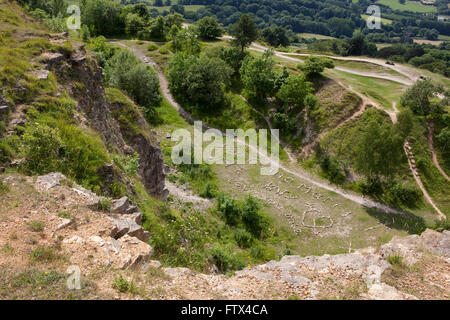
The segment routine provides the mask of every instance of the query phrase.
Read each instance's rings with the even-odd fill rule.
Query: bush
[[[398,255],[389,255],[386,259],[391,265],[396,266],[394,265],[399,265],[399,266],[403,264],[403,257]]]
[[[33,231],[35,232],[39,232],[44,230],[44,226],[43,222],[39,221],[32,221],[28,223],[27,222],[28,227]]]
[[[202,191],[201,191],[199,195],[204,198],[214,198],[216,193],[216,191],[214,185],[209,182],[207,182],[204,187]]]
[[[111,208],[112,203],[110,199],[104,197],[100,197],[98,205],[100,210],[105,212],[109,212]]]
[[[129,291],[130,285],[126,279],[121,276],[123,275],[119,275],[118,277],[116,276],[112,284],[112,288],[116,289],[117,290],[122,293]]]
[[[436,220],[432,226],[430,226],[430,228],[439,232],[441,232],[445,230],[450,230],[450,222],[448,218],[440,220]]]
[[[23,152],[25,157],[27,169],[31,172],[44,173],[55,171],[58,166],[58,164],[60,153],[64,145],[60,135],[59,130],[51,128],[46,125],[31,125],[26,127],[23,137]]]
[[[154,51],[159,48],[158,47],[156,44],[152,43],[150,43],[147,48],[148,51]]]
[[[422,197],[421,191],[416,187],[412,185],[403,185],[400,183],[392,183],[386,185],[384,192],[384,197],[387,203],[398,205],[403,205],[409,207],[415,207]]]
[[[227,195],[221,194],[217,199],[218,211],[221,212],[226,223],[233,226],[238,224],[240,220],[241,212],[238,202],[234,199]]]
[[[167,48],[163,47],[162,46],[159,50],[159,53],[162,54],[168,54],[169,52],[169,50]]]
[[[231,253],[232,250],[227,249],[220,246],[215,246],[212,251],[212,258],[214,263],[221,272],[225,272],[229,270],[237,270],[242,269],[246,264]]]
[[[234,238],[239,246],[239,247],[244,248],[249,248],[252,244],[254,240],[251,234],[245,230],[243,229],[236,229],[234,232]]]
[[[113,157],[113,161],[124,171],[125,171],[128,176],[133,176],[137,174],[139,167],[139,155],[136,151],[133,155],[125,156],[115,156]]]
[[[320,161],[320,166],[326,178],[328,179],[332,182],[338,184],[342,184],[345,180],[346,178],[342,166],[339,162],[335,157],[329,155],[325,155]]]
[[[159,104],[161,98],[159,92],[159,81],[156,72],[140,63],[140,61],[131,53],[125,50],[121,50],[113,55],[111,59],[108,60],[105,67],[105,81],[111,86],[124,90],[138,104],[145,108],[146,114],[152,111],[151,107]]]
[[[258,204],[255,199],[250,195],[246,199],[242,207],[242,220],[244,224],[247,231],[250,232],[255,238],[262,239],[266,237],[270,226],[269,218],[260,212],[260,208]]]
[[[31,251],[29,256],[31,261],[34,262],[51,262],[57,260],[61,258],[58,254],[55,253],[53,249],[41,246]]]
[[[274,249],[270,248],[266,246],[260,245],[259,245],[252,247],[252,248],[250,252],[251,257],[258,260],[270,260],[275,259],[275,253]]]

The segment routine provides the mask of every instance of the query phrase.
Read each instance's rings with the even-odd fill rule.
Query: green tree
[[[276,26],[273,26],[263,29],[261,34],[264,41],[275,47],[282,46],[288,46],[290,42],[288,37],[287,32],[283,27]]]
[[[231,26],[231,32],[234,37],[233,43],[243,51],[254,41],[258,38],[258,31],[256,26],[253,20],[251,15],[247,14],[241,14],[239,22]]]
[[[138,104],[144,107],[147,113],[152,111],[152,107],[158,105],[161,98],[159,92],[159,81],[156,72],[147,68],[147,67],[142,64],[138,64],[128,71],[125,76],[126,80],[124,87],[122,89],[126,91]]]
[[[45,125],[40,125],[39,124],[27,126],[22,138],[23,142],[23,150],[25,157],[27,169],[32,172],[45,173],[50,172],[56,169],[60,151],[64,146],[58,130]]]
[[[66,6],[67,6],[64,0],[52,0],[51,5],[52,16],[54,17],[63,16],[65,13]]]
[[[444,105],[441,104],[447,102],[445,98],[441,103],[437,102],[435,98],[437,95],[441,95],[445,93],[444,88],[440,85],[436,84],[428,79],[423,80],[418,80],[414,85],[407,89],[405,93],[402,96],[400,101],[403,106],[407,107],[412,110],[415,114],[424,115],[428,115],[434,112],[439,113]]]
[[[211,40],[215,39],[223,34],[223,30],[222,26],[218,23],[216,19],[212,17],[204,17],[198,21],[196,25],[198,32],[200,38],[206,40]]]
[[[158,104],[160,100],[159,89],[159,81],[155,72],[142,65],[138,59],[131,53],[125,50],[120,50],[108,61],[105,67],[105,80],[108,85],[124,90],[138,104],[145,108],[147,112],[152,112],[152,107]]]
[[[334,64],[332,60],[328,58],[311,56],[308,56],[306,59],[304,64],[302,64],[298,65],[298,68],[304,72],[307,77],[314,77],[319,75],[327,68],[331,69],[334,68]]]
[[[125,21],[125,30],[128,35],[136,35],[144,26],[144,21],[141,17],[141,16],[136,13],[130,13],[126,16]]]
[[[192,28],[184,29],[179,29],[175,24],[170,30],[169,34],[172,39],[172,47],[175,52],[182,52],[187,55],[198,55],[201,50],[201,46],[199,41],[195,32]]]
[[[440,147],[446,159],[450,159],[450,129],[447,125],[447,127],[444,127],[436,137],[436,141],[437,143]]]
[[[243,61],[248,54],[234,47],[221,47],[219,57],[220,58],[226,62],[234,71],[233,76],[238,76]]]
[[[174,12],[176,13],[167,14],[169,15],[165,16],[165,23],[169,30],[172,26],[176,25],[178,28],[182,28],[182,23],[183,25],[184,20],[183,16],[181,14]]]
[[[177,95],[205,110],[209,107],[216,106],[223,102],[224,98],[223,88],[226,82],[228,82],[229,78],[232,73],[232,69],[222,60],[217,58],[211,58],[204,56],[199,57],[193,56],[187,56],[181,53],[177,53],[169,62],[169,79],[172,92]]]
[[[263,100],[267,97],[273,95],[275,90],[276,73],[274,71],[274,62],[272,58],[272,54],[270,51],[266,51],[261,57],[255,57],[247,56],[244,60],[240,69],[241,79],[245,89],[256,95],[259,99]]]
[[[307,81],[304,75],[299,75],[293,76],[291,75],[281,87],[276,96],[283,101],[285,105],[289,106],[293,105],[297,108],[303,109],[305,105],[305,101],[307,96],[312,94],[314,91],[313,87],[311,83]]]
[[[97,0],[95,1],[87,1],[82,12],[82,23],[88,26],[92,35],[101,35],[108,36],[122,33],[124,29],[124,22],[121,16],[121,8],[119,3],[107,0]]]
[[[397,121],[395,125],[396,128],[400,135],[405,138],[409,135],[414,125],[414,116],[411,110],[409,109],[405,109],[400,112],[397,116]]]
[[[403,138],[397,133],[392,124],[383,123],[381,124],[375,119],[370,119],[361,135],[360,135],[356,144],[355,155],[355,169],[370,178],[373,178],[381,176],[390,176],[394,174],[400,163],[403,152],[402,146],[403,144]]]
[[[162,16],[159,16],[151,22],[149,29],[149,34],[151,39],[158,40],[165,40],[166,26],[166,22]]]

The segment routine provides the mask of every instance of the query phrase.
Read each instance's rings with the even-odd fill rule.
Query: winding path
[[[393,75],[376,73],[372,72],[358,71],[342,67],[335,67],[334,69],[361,76],[370,77],[386,80],[388,80],[409,86],[413,84],[419,77],[410,71],[408,72],[406,68],[401,66],[384,64],[381,60],[370,58],[344,57],[329,56],[329,55],[314,54],[302,53],[304,54],[296,53],[288,53],[277,51],[273,51],[275,56],[288,60],[299,63],[304,63],[303,60],[292,57],[292,55],[297,56],[315,56],[326,57],[332,59],[346,61],[354,61],[361,62],[370,63],[385,67],[393,70],[406,77],[407,79]],[[259,52],[263,52],[270,48],[268,48],[253,42],[249,49]]]
[[[409,86],[419,79],[419,75],[415,74],[409,69],[403,66],[386,64],[384,61],[378,59],[355,57],[338,57],[326,55],[318,55],[314,54],[314,56],[318,56],[327,57],[333,59],[349,61],[355,61],[371,63],[392,69],[405,76],[409,79],[405,80],[391,75],[383,75],[367,72],[362,72],[336,67],[335,69],[358,75],[389,80]],[[444,219],[446,217],[440,210],[434,202],[424,186],[422,181],[414,165],[413,155],[412,153],[408,153],[406,148],[404,148],[407,156],[411,171],[416,182],[428,203],[429,203],[438,214],[440,219]],[[363,108],[356,112],[364,111],[366,106],[369,104],[384,111],[390,116],[391,120],[394,124],[397,122],[397,115],[399,111],[396,106],[396,102],[393,102],[393,107],[394,111],[390,111],[380,106],[372,100],[358,92],[349,86],[345,86],[341,82],[337,82],[343,87],[359,96],[362,100]],[[311,56],[311,54],[289,53],[274,51],[275,56],[288,60],[303,63],[303,61],[290,56],[288,55],[303,56]],[[432,140],[432,135],[428,139],[430,148],[433,155],[433,162],[443,176],[450,181],[448,177],[438,163],[436,154]],[[263,52],[269,48],[263,46],[253,42],[250,49],[261,52]],[[318,143],[320,136],[313,141],[313,142],[306,146],[306,150],[301,152],[304,154],[307,152],[312,152],[313,147]],[[342,122],[341,125],[347,121],[351,120],[352,117]]]
[[[437,157],[436,151],[434,145],[433,137],[434,133],[434,123],[432,120],[428,120],[430,121],[427,121],[428,127],[428,141],[429,147],[432,153],[432,157],[433,161],[434,164],[441,174],[446,180],[450,182],[450,178],[442,168],[439,163]]]
[[[404,214],[405,212],[390,207],[386,205],[351,192],[348,192],[342,189],[324,182],[315,179],[298,167],[293,168],[281,165],[276,161],[270,158],[265,154],[260,152],[258,148],[250,146],[244,141],[236,139],[236,143],[243,144],[255,152],[266,162],[278,167],[288,173],[296,177],[306,181],[320,188],[334,192],[347,199],[368,208],[375,208],[387,213],[400,214]],[[160,83],[161,90],[164,96],[173,108],[177,110],[187,121],[191,123],[196,120],[179,105],[171,95],[167,79],[159,66],[143,53],[143,52],[118,41],[110,41],[113,43],[129,50],[135,54],[143,63],[152,66],[157,72]]]

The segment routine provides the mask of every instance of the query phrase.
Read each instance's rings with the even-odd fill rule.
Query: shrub
[[[2,181],[0,181],[0,194],[1,194],[5,193],[9,191],[9,187],[5,185],[4,185]]]
[[[159,50],[159,53],[162,54],[168,54],[169,52],[169,50],[167,48],[163,47],[162,46]]]
[[[408,207],[415,207],[422,197],[422,193],[417,187],[410,185],[404,185],[400,183],[392,183],[386,185],[384,193],[384,197],[386,200],[386,202],[396,205],[404,205]]]
[[[326,178],[330,180],[332,182],[338,184],[342,184],[345,180],[345,175],[343,171],[342,165],[339,162],[335,157],[329,155],[325,155],[320,161],[320,166]]]
[[[63,218],[70,219],[72,218],[71,214],[65,211],[59,211],[57,214],[58,217]]]
[[[133,155],[125,156],[115,156],[113,157],[113,161],[124,171],[130,176],[133,176],[137,174],[139,167],[139,155],[136,151]]]
[[[220,246],[215,246],[212,251],[212,257],[214,263],[221,272],[225,272],[229,270],[235,270],[242,269],[245,265],[245,263],[232,254],[231,250],[224,248]]]
[[[450,230],[450,222],[447,217],[446,219],[439,220],[435,220],[434,224],[430,226],[430,228],[439,232],[441,232],[445,230]]]
[[[152,43],[150,43],[147,48],[148,51],[154,51],[159,48],[158,47],[156,44]]]
[[[402,265],[403,263],[403,257],[398,255],[390,255],[385,259],[392,265]]]
[[[116,276],[112,284],[112,288],[116,289],[117,290],[122,293],[126,292],[129,290],[130,286],[129,282],[124,278],[123,279],[122,275],[117,276],[119,277]]]
[[[266,246],[261,245],[257,245],[253,247],[252,246],[250,253],[251,257],[258,260],[270,260],[275,258],[275,252],[273,249]]]
[[[221,194],[217,199],[218,211],[221,212],[225,221],[228,225],[237,225],[240,220],[241,211],[237,201],[229,196],[227,195]]]
[[[204,187],[202,191],[201,191],[199,195],[204,198],[214,198],[214,197],[216,193],[215,187],[209,182],[207,182]]]
[[[55,253],[53,249],[41,246],[37,248],[30,252],[30,260],[33,262],[51,262],[57,260],[61,258],[58,254]]]
[[[110,199],[104,197],[100,197],[98,205],[100,210],[105,212],[109,212],[111,208],[112,203]]]
[[[140,62],[132,53],[124,50],[120,50],[112,56],[112,58],[107,61],[105,68],[105,80],[109,85],[123,90],[134,99],[136,103],[144,107],[146,112],[150,112],[151,107],[159,104],[161,98],[159,94],[159,81],[155,72],[142,64]]]
[[[40,232],[44,230],[44,226],[43,222],[39,221],[30,221],[32,222],[28,222],[27,224],[30,229],[35,232]]]
[[[254,237],[262,239],[267,235],[267,232],[270,226],[269,218],[260,212],[260,208],[258,204],[255,199],[250,195],[246,199],[242,207],[242,220],[245,226],[246,230],[250,232]]]
[[[26,127],[23,137],[23,151],[26,161],[26,166],[28,170],[32,172],[45,173],[55,171],[60,153],[64,145],[61,138],[59,130],[51,128],[46,125],[31,125]]]
[[[236,229],[234,232],[234,238],[239,246],[242,248],[249,248],[252,244],[254,239],[250,233],[243,229]]]

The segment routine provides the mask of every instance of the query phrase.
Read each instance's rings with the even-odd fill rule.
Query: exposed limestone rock
[[[39,60],[46,63],[48,69],[51,69],[62,62],[64,59],[64,55],[63,55],[60,53],[48,52],[44,52],[38,57],[38,61]]]
[[[129,210],[130,205],[128,197],[122,197],[122,198],[115,200],[112,202],[111,211],[113,213],[123,214],[127,213],[128,208]]]
[[[42,80],[47,80],[50,72],[47,70],[40,70],[36,71],[33,71],[32,73],[37,79]]]
[[[450,258],[450,232],[448,231],[439,232],[428,229],[419,236],[417,235],[413,235],[406,237],[394,237],[391,241],[380,248],[380,254],[384,257],[396,255],[402,256],[404,261],[407,265],[411,265],[418,261],[418,259],[424,254],[418,248],[424,251],[429,251],[447,258]]]
[[[412,295],[400,292],[396,289],[395,288],[384,283],[380,283],[382,284],[375,284],[370,287],[367,294],[368,298],[372,300],[418,300],[417,297],[413,296]]]
[[[130,128],[120,126],[120,121],[114,117],[111,111],[116,108],[121,109],[121,105],[110,105],[106,98],[105,90],[102,83],[102,70],[93,59],[86,59],[87,53],[83,46],[77,46],[68,61],[71,65],[73,72],[77,74],[79,78],[79,82],[83,84],[83,89],[74,85],[68,89],[74,99],[78,101],[78,108],[85,116],[88,122],[88,126],[91,127],[101,134],[104,141],[125,154],[130,154],[136,151],[139,155],[139,174],[142,178],[142,182],[149,193],[163,199],[166,194],[164,186],[165,182],[164,163],[160,146],[158,140],[153,136],[144,116],[139,113],[136,124],[142,128],[141,133],[130,134]],[[108,188],[112,181],[120,180],[115,172],[109,168],[105,168],[104,172],[105,187]],[[107,194],[109,190],[102,190]]]
[[[38,177],[35,184],[36,189],[43,191],[48,191],[56,186],[60,186],[64,183],[71,186],[73,191],[81,195],[86,198],[89,202],[88,206],[94,208],[92,207],[97,207],[98,203],[100,199],[96,194],[86,189],[71,181],[64,175],[58,172],[54,172]]]
[[[5,105],[1,106],[0,107],[0,117],[4,115],[10,114],[9,113],[9,106]]]
[[[179,267],[177,268],[163,268],[164,273],[170,277],[172,278],[176,278],[188,275],[189,274],[193,272],[188,268]]]
[[[60,230],[69,226],[73,223],[73,220],[69,219],[62,219],[62,220],[61,224],[59,224],[55,231],[56,231]]]
[[[149,240],[150,234],[146,231],[138,224],[133,220],[125,218],[120,218],[116,219],[112,219],[113,221],[114,227],[111,231],[110,236],[113,238],[118,239],[122,237],[127,234],[132,237],[135,237],[141,241],[146,242]]]

